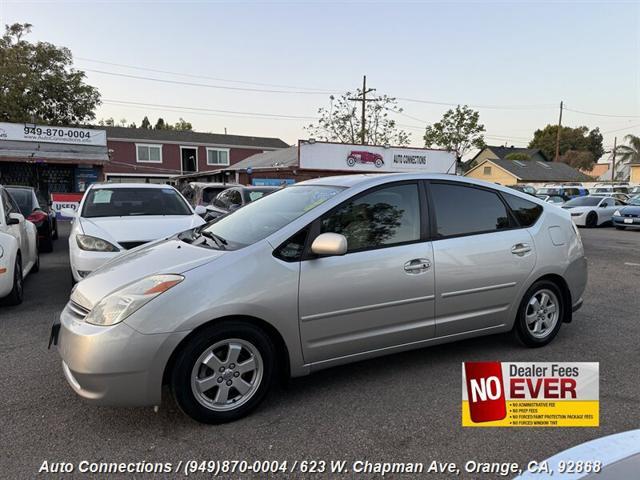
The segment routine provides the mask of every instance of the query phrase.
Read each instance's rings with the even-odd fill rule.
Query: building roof
[[[51,143],[32,141],[24,141],[2,140],[0,143],[0,161],[18,162],[49,163],[96,164],[103,164],[109,161],[107,146],[101,146]]]
[[[485,149],[489,149],[495,155],[500,159],[504,159],[507,155],[515,153],[521,154],[525,154],[532,158],[534,155],[539,154],[547,161],[551,160],[539,149],[535,148],[525,148],[510,146],[512,147],[498,146],[491,146],[487,145],[484,149],[480,150],[471,160],[472,161],[476,159]]]
[[[593,180],[592,178],[577,170],[567,164],[560,162],[544,162],[532,160],[515,160],[489,159],[485,161],[491,162],[515,176],[521,181],[530,182],[580,182]],[[472,170],[481,166],[483,162]]]
[[[115,127],[99,127],[107,130],[107,139],[118,139],[145,140],[159,142],[179,142],[199,144],[207,144],[223,146],[277,149],[289,147],[289,145],[279,138],[261,137],[207,133],[202,132],[171,130],[160,130],[137,128]]]
[[[293,146],[283,149],[255,154],[227,168],[227,170],[243,170],[249,167],[253,169],[260,168],[275,168],[282,167],[282,168],[298,166],[298,146]]]

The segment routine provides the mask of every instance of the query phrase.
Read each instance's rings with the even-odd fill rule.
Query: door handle
[[[427,271],[431,266],[431,260],[424,258],[414,259],[409,261],[404,264],[404,268],[405,272],[413,274],[421,273]]]
[[[514,245],[511,250],[512,253],[519,256],[523,256],[526,253],[530,252],[532,249],[530,245],[526,243],[520,243],[515,245]]]

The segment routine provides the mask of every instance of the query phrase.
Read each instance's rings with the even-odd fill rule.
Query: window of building
[[[434,183],[429,186],[437,225],[437,237],[441,238],[448,237],[496,231],[510,227],[509,217],[505,206],[497,194],[491,191],[472,187],[440,183]]]
[[[229,149],[207,148],[207,165],[218,165],[229,166]]]
[[[347,238],[348,252],[376,248],[420,240],[420,219],[418,185],[414,184],[403,184],[375,190],[356,199],[345,202],[321,221],[321,233],[329,232],[342,234]]]
[[[508,204],[521,226],[526,227],[532,226],[540,216],[543,210],[541,206],[535,203],[510,194],[503,193],[504,198]]]
[[[138,163],[162,163],[162,145],[136,144],[136,159]]]
[[[484,175],[491,175],[491,170],[492,172],[491,166],[485,166],[483,170]]]

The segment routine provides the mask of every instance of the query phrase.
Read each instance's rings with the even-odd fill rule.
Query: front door
[[[311,363],[428,339],[434,336],[434,277],[432,244],[424,239],[426,235],[426,209],[421,204],[418,183],[411,182],[388,185],[371,190],[342,204],[317,221],[316,231],[340,233],[347,238],[348,250],[344,256],[313,258],[301,262],[299,293],[300,328],[305,362]]]
[[[516,219],[511,216],[504,201],[494,190],[444,182],[440,183],[432,182],[429,186],[432,209],[435,215],[435,231],[433,237],[433,246],[437,280],[436,297],[436,336],[440,337],[478,330],[496,328],[505,324],[512,304],[521,300],[516,296],[535,265],[536,257],[535,246],[528,230],[516,224]]]

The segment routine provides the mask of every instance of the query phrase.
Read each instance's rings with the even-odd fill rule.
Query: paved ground
[[[612,228],[581,230],[589,260],[590,278],[584,306],[571,325],[564,325],[556,340],[546,348],[531,351],[517,345],[509,336],[495,336],[410,352],[324,371],[306,378],[296,379],[272,393],[260,409],[247,419],[222,426],[201,426],[181,414],[168,396],[157,414],[150,408],[129,409],[97,407],[84,404],[65,383],[57,352],[45,349],[52,317],[65,305],[70,288],[65,237],[57,241],[55,253],[42,256],[40,273],[27,277],[25,293],[26,300],[22,306],[0,310],[0,415],[0,478],[33,478],[43,461],[185,461],[191,459],[303,459],[397,461],[454,461],[462,465],[468,460],[525,462],[543,458],[578,443],[604,435],[640,427],[638,360],[640,356],[640,232],[617,231]],[[460,427],[460,363],[475,360],[532,361],[599,361],[601,374],[601,427],[593,429],[473,429]]]

